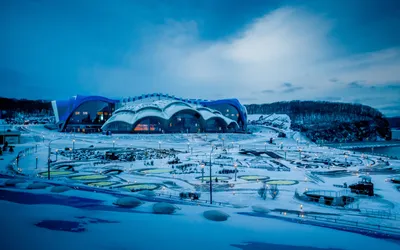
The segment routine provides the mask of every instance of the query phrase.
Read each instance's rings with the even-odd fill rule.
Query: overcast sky
[[[388,116],[400,115],[400,1],[394,0],[294,0],[290,1],[268,0],[203,0],[160,1],[154,0],[111,1],[83,0],[54,1],[50,0],[0,0],[0,96],[21,98],[48,99],[67,98],[73,95],[103,95],[109,97],[125,97],[157,92],[168,93],[183,97],[212,99],[236,97],[244,103],[265,103],[287,100],[320,100],[354,102],[373,106]]]

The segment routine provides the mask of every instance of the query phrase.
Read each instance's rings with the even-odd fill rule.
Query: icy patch
[[[46,228],[52,230],[60,231],[75,232],[84,232],[85,230],[84,225],[79,222],[74,221],[54,220],[44,220],[40,222],[35,224],[38,227]]]

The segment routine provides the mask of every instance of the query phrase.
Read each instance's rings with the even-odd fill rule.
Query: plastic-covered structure
[[[93,132],[99,132],[101,127],[112,115],[119,100],[114,100],[100,96],[87,96],[77,95],[65,100],[60,100],[52,101],[52,106],[59,131],[67,132],[71,131],[82,132],[92,131]]]

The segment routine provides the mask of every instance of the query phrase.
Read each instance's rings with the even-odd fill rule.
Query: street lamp
[[[113,140],[113,149],[115,146],[115,140]]]
[[[189,146],[190,148],[190,143],[188,141],[187,146],[187,151],[189,154],[189,148],[190,150]]]
[[[56,149],[56,162],[58,159],[58,149]]]
[[[204,180],[204,166],[205,166],[202,162],[201,166],[202,178],[202,184]]]
[[[234,163],[235,177],[235,182],[237,181],[237,177],[236,179],[237,175],[237,165],[238,164]]]
[[[72,153],[74,159],[75,157],[75,139],[72,140],[73,144]]]
[[[60,138],[53,139],[49,141],[48,148],[48,180],[50,180],[50,169],[51,157],[50,159],[51,153],[51,143],[56,140],[62,139],[62,137],[58,137]],[[37,167],[37,163],[36,161],[36,165]]]
[[[210,186],[210,204],[212,204],[212,163],[211,159],[214,148],[213,144],[211,144],[210,160],[210,174],[209,178]]]
[[[159,150],[161,150],[161,141],[158,142],[159,146]]]
[[[299,160],[301,160],[301,148],[299,148]]]
[[[36,155],[36,170],[38,166],[38,157]]]
[[[205,135],[205,139],[207,142],[207,132]]]

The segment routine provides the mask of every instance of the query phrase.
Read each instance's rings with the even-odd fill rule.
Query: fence
[[[400,214],[398,213],[396,213],[390,210],[386,210],[370,209],[360,209],[360,213],[367,216],[379,217],[380,218],[396,220],[400,220]]]
[[[348,220],[335,218],[318,216],[314,215],[309,215],[303,214],[302,217],[304,217],[317,221],[323,221],[338,224],[345,226],[352,226],[358,228],[373,230],[378,230],[384,232],[390,233],[394,233],[398,235],[400,234],[400,228],[396,227],[385,226],[380,224],[374,224],[363,222]]]
[[[230,207],[234,207],[233,205],[227,202],[221,202],[213,200],[213,203],[211,204],[209,200],[201,199],[194,200],[190,199],[183,199],[178,195],[173,194],[169,193],[163,193],[163,191],[156,193],[156,196],[170,198],[168,199],[172,199],[184,201],[194,204],[205,204]]]
[[[7,168],[11,170],[14,174],[20,174],[19,171],[14,169],[14,168],[16,164],[18,168],[19,162],[19,160],[23,157],[27,155],[33,154],[33,153],[37,152],[37,146],[32,147],[26,148],[24,149],[19,151],[15,157],[8,163]]]
[[[351,193],[350,189],[345,189],[338,191],[324,190],[320,190],[313,189],[306,191],[305,194],[312,195],[312,194],[319,195],[327,197],[339,197],[349,195],[351,195]]]

